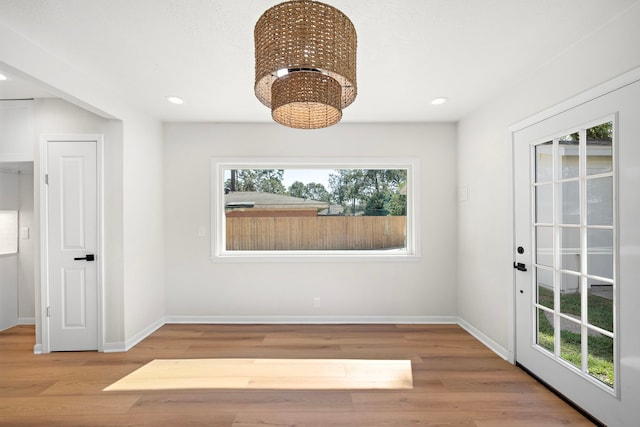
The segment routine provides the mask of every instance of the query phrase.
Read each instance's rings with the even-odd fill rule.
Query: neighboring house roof
[[[233,209],[234,208],[247,208],[252,207],[264,209],[284,209],[307,208],[314,208],[320,210],[319,215],[327,215],[327,202],[311,200],[284,195],[262,192],[230,192],[224,196],[225,198],[225,208]],[[342,205],[330,204],[330,215],[338,215],[343,213]]]

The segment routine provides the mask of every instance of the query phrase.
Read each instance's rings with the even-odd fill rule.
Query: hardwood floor
[[[71,352],[33,355],[34,329],[30,326],[19,326],[0,333],[0,426],[104,426],[323,427],[347,427],[464,426],[468,427],[509,426],[585,426],[593,424],[518,368],[501,359],[456,325],[165,325],[127,353]],[[303,358],[326,359],[408,359],[412,361],[414,388],[409,390],[178,390],[105,392],[104,388],[152,360],[164,358]]]

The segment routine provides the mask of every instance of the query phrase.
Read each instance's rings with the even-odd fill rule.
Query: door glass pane
[[[580,323],[578,323],[561,317],[560,324],[561,331],[560,338],[560,357],[578,368],[581,368],[581,328]]]
[[[586,144],[587,150],[586,170],[588,175],[611,172],[613,170],[612,149],[613,123],[608,122],[588,129],[586,132],[587,140]]]
[[[588,279],[588,290],[587,299],[588,303],[587,314],[589,323],[602,329],[613,332],[613,326],[614,322],[613,313],[613,286],[612,284],[592,279]]]
[[[540,227],[536,227],[536,264],[553,267],[553,227]]]
[[[538,315],[538,323],[537,344],[541,347],[553,353],[554,351],[554,333],[553,318],[554,316],[552,312],[546,311],[540,308],[537,309]]]
[[[613,225],[613,177],[604,177],[602,178],[587,179],[586,184],[587,219],[589,225]]]
[[[574,132],[535,146],[534,200],[535,266],[535,300],[532,313],[536,320],[535,342],[540,348],[550,351],[553,358],[565,361],[581,371],[581,375],[593,377],[613,388],[615,339],[613,335],[614,325],[614,237],[615,223],[613,150],[612,143],[612,122],[601,125],[579,129]]]
[[[560,239],[559,245],[560,253],[560,263],[559,268],[565,270],[580,272],[580,229],[577,227],[559,227]]]
[[[581,314],[581,295],[579,291],[579,285],[580,277],[576,275],[572,275],[564,273],[560,273],[560,312],[573,317],[577,320],[580,320]]]
[[[561,182],[559,188],[560,218],[560,223],[565,224],[579,224],[580,216],[579,181]]]
[[[554,308],[553,278],[553,272],[550,270],[536,268],[537,286],[537,303],[553,310]]]
[[[552,184],[547,184],[535,187],[536,195],[536,217],[535,221],[538,223],[545,223],[549,224],[553,222],[553,199]]]
[[[587,271],[588,274],[605,278],[613,279],[613,230],[609,229],[587,229],[587,256],[588,254]]]
[[[559,141],[560,172],[559,176],[562,178],[574,178],[579,176],[579,142],[578,133],[561,138]]]
[[[548,182],[552,180],[552,174],[553,164],[552,160],[553,148],[552,141],[535,146],[535,155],[536,161],[535,165],[536,173],[536,182]]]
[[[606,336],[595,331],[589,330],[588,339],[588,373],[595,378],[611,387],[614,385],[614,342],[613,338]]]

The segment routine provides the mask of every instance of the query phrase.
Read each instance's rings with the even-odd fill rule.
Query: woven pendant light
[[[322,2],[307,0],[292,0],[277,5],[265,11],[256,24],[254,32],[255,46],[255,94],[264,105],[272,109],[272,117],[277,122],[293,128],[312,129],[330,126],[340,121],[343,109],[353,102],[357,94],[356,79],[356,33],[352,22],[339,10]]]

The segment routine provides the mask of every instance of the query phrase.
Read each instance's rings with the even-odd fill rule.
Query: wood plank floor
[[[351,427],[464,426],[468,427],[509,426],[591,426],[590,422],[518,368],[501,359],[456,325],[165,325],[127,353],[71,352],[33,355],[34,329],[30,326],[19,326],[0,333],[0,426],[202,426],[225,427]],[[165,390],[104,392],[104,388],[151,361],[162,359],[201,358],[405,359],[412,361],[413,390]]]
[[[223,358],[188,359],[156,359],[104,389],[106,391],[116,391],[196,389],[226,389],[307,390],[334,390],[413,389],[411,360],[332,359],[317,359]]]

